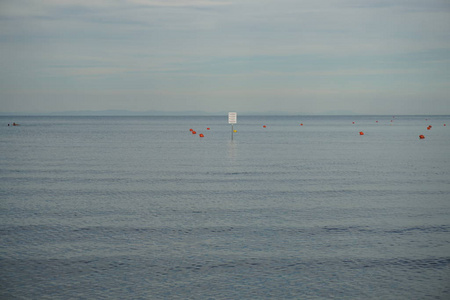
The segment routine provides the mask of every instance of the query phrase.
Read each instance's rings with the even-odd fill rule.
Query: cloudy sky
[[[125,110],[138,111],[157,110],[166,111],[199,110],[210,112],[228,111],[281,112],[315,114],[336,111],[351,111],[362,114],[450,114],[450,1],[446,0],[39,0],[0,0],[0,112],[49,112],[71,110]]]

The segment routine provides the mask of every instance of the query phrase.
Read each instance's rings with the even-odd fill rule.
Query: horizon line
[[[227,116],[228,112],[210,112],[212,113],[201,111],[176,111],[172,112],[166,111],[147,111],[141,112],[121,110],[82,110],[78,111],[70,111],[48,112],[0,112],[0,117],[17,116],[31,116],[64,117],[77,117],[81,116],[94,117],[114,116],[121,117],[146,116],[223,116]],[[253,112],[245,111],[237,114],[243,116],[394,116],[450,116],[450,114],[374,114],[347,112],[343,111],[342,113],[327,112],[315,113],[300,113],[278,112]]]

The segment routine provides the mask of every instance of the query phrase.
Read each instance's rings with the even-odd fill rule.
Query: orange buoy
[[[303,126],[303,123],[301,123],[300,126]]]
[[[193,133],[195,136],[196,132],[197,131],[192,131],[192,135]]]
[[[428,125],[427,130],[430,130],[432,128],[429,126]]]
[[[201,133],[200,132],[199,137],[203,137],[205,136]]]
[[[192,133],[193,129],[192,128],[188,130],[190,130]]]
[[[419,135],[420,140],[421,139],[425,139],[425,136],[423,135]]]
[[[266,125],[263,125],[263,128],[266,128]]]
[[[360,135],[364,135],[364,132],[360,131],[359,133]]]

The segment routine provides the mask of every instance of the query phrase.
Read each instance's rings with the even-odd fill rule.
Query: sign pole
[[[231,138],[232,141],[233,139],[234,127],[233,126],[235,125],[232,124]]]

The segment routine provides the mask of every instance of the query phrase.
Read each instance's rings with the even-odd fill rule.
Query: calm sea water
[[[231,142],[231,127],[223,117],[0,117],[0,299],[450,299],[450,116],[278,117],[238,116],[237,132]],[[15,121],[22,126],[6,126]]]

